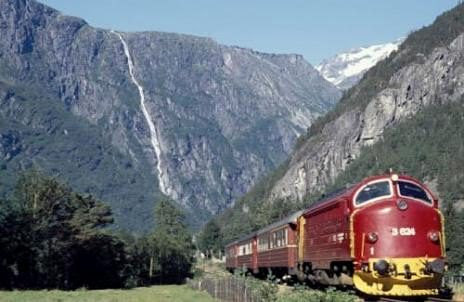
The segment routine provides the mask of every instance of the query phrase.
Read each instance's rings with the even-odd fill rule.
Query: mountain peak
[[[299,134],[303,133],[318,116],[328,111],[340,97],[340,92],[299,55],[268,54],[220,44],[209,38],[162,32],[117,33],[88,26],[82,19],[66,16],[34,0],[0,0],[0,113],[2,124],[0,133],[0,160],[1,179],[0,197],[9,194],[21,167],[31,167],[51,175],[57,174],[78,191],[91,194],[112,205],[117,225],[134,230],[146,230],[152,220],[153,201],[164,199],[166,194],[188,210],[191,224],[201,224],[207,217],[228,207],[265,173],[279,165],[289,154]],[[10,90],[16,93],[12,98]]]
[[[339,88],[344,90],[350,88],[358,82],[367,70],[374,66],[377,62],[386,58],[391,52],[396,51],[404,39],[399,39],[395,41],[388,43],[356,48],[336,55],[328,59],[323,60],[316,68],[322,75],[327,80],[335,85]]]

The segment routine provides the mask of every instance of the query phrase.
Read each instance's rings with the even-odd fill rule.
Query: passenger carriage
[[[297,262],[297,220],[301,215],[303,211],[299,211],[282,220],[272,224],[262,229],[257,232],[257,243],[258,241],[257,255],[258,271],[264,274],[271,272],[278,275],[292,275],[296,274]]]

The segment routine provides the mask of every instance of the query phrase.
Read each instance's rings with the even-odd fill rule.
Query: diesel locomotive
[[[367,178],[356,184],[335,193],[313,204],[307,208],[226,245],[226,267],[230,270],[244,268],[256,274],[270,272],[284,279],[297,279],[301,281],[331,285],[349,285],[368,295],[395,296],[429,296],[438,294],[443,274],[446,269],[444,219],[438,207],[438,200],[424,184],[409,176],[391,173]]]

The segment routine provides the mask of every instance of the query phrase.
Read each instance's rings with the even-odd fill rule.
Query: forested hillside
[[[328,190],[338,188],[350,183],[354,183],[367,176],[392,169],[399,172],[404,172],[428,183],[433,191],[438,193],[441,208],[446,218],[447,245],[450,250],[448,256],[453,269],[460,269],[460,265],[464,262],[464,210],[464,96],[459,102],[432,106],[418,113],[415,117],[401,123],[385,132],[382,141],[363,149],[360,158],[356,160],[342,173],[338,177]]]
[[[463,58],[464,4],[460,5],[441,16],[431,25],[412,33],[396,52],[367,72],[359,84],[347,91],[336,108],[315,122],[306,135],[301,137],[290,159],[273,173],[266,177],[233,207],[217,220],[222,222],[225,241],[230,240],[273,221],[284,213],[307,206],[321,194],[376,173],[389,169],[410,174],[431,184],[433,190],[439,194],[448,222],[448,241],[451,248],[450,259],[455,264],[462,260],[459,255],[464,251],[459,235],[462,231],[463,214],[458,212],[461,207],[464,194],[463,145],[463,80],[464,62]]]

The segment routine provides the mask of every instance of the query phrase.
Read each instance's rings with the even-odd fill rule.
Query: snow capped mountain
[[[338,54],[331,58],[323,60],[316,68],[324,78],[332,83],[342,90],[350,88],[358,82],[366,71],[373,66],[379,61],[387,57],[392,52],[398,49],[398,47],[404,39],[400,39],[395,42],[354,49],[350,50],[350,51]]]

